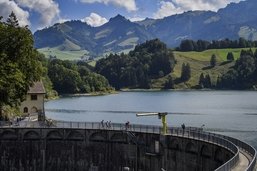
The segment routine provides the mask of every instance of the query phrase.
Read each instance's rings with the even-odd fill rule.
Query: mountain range
[[[210,11],[190,11],[166,17],[162,19],[153,19],[147,18],[143,21],[133,22],[120,15],[118,15],[112,18],[104,25],[97,27],[93,27],[79,20],[68,21],[63,23],[58,23],[50,27],[34,32],[35,47],[39,49],[42,48],[57,48],[63,51],[70,51],[87,50],[92,55],[97,55],[112,52],[119,52],[133,49],[138,44],[154,38],[158,38],[170,47],[175,47],[180,44],[181,40],[188,39],[196,40],[200,39],[205,40],[218,40],[227,38],[232,39],[237,39],[240,37],[250,40],[257,40],[257,0],[248,0],[237,3],[230,3],[224,8],[220,9],[216,12]]]

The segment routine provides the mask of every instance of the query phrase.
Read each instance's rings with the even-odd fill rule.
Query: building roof
[[[45,94],[46,93],[45,90],[43,83],[40,81],[37,82],[36,81],[32,87],[31,86],[28,92],[28,94]]]

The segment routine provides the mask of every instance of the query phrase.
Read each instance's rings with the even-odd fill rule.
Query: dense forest
[[[168,49],[164,43],[157,39],[154,39],[141,44],[137,45],[133,51],[131,51],[127,54],[121,53],[123,54],[111,54],[105,58],[99,60],[96,64],[95,71],[100,74],[106,77],[109,81],[111,85],[117,89],[124,88],[145,88],[147,89],[151,87],[151,79],[155,78],[159,78],[164,76],[172,72],[175,65],[175,59],[172,53]]]
[[[54,90],[61,94],[87,93],[98,92],[105,92],[112,91],[113,88],[109,85],[108,80],[106,79],[102,76],[96,73],[92,72],[92,67],[91,67],[86,63],[81,61],[79,62],[75,62],[66,60],[64,61],[57,59],[49,59],[48,62],[47,66],[48,72],[48,76],[50,79],[53,85]]]
[[[243,38],[239,38],[239,40],[231,40],[227,39],[221,40],[214,40],[211,42],[203,40],[199,40],[195,41],[191,40],[185,40],[181,41],[180,46],[175,49],[178,51],[202,51],[210,49],[217,49],[236,48],[244,48],[257,47],[257,41],[254,41],[246,40]]]

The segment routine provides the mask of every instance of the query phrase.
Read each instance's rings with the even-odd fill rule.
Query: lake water
[[[145,112],[168,112],[167,121],[169,126],[179,126],[183,123],[187,126],[194,126],[199,127],[205,124],[204,129],[210,131],[231,136],[245,141],[251,144],[257,149],[257,92],[253,91],[149,91],[141,92],[120,92],[117,94],[98,96],[65,97],[55,100],[47,102],[45,106],[47,117],[58,120],[73,121],[88,121],[99,122],[102,120],[120,123],[124,123],[128,121],[133,124],[161,125],[161,120],[159,120],[157,116],[136,117],[136,113]]]

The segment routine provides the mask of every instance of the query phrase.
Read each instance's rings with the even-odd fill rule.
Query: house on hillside
[[[44,98],[46,93],[42,82],[40,81],[37,82],[36,81],[32,87],[31,86],[26,96],[26,100],[21,103],[20,108],[21,113],[28,115],[34,118],[38,118],[39,121],[44,120],[45,116],[44,105]]]

